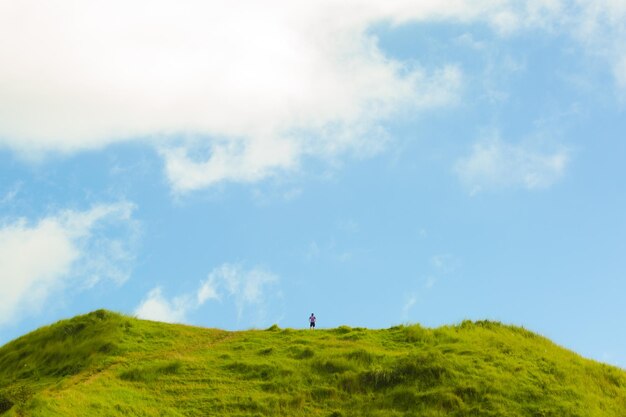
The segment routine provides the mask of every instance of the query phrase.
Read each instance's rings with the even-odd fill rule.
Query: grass
[[[346,327],[316,331],[281,329],[275,325],[268,329],[233,332],[143,321],[101,310],[42,328],[0,348],[0,416],[184,416],[207,415],[230,416],[533,416],[626,416],[626,371],[585,359],[524,329],[489,321],[469,322],[429,330],[417,325],[378,330]]]

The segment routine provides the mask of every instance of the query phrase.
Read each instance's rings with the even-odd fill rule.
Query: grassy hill
[[[485,321],[428,329],[416,325],[377,330],[343,327],[316,331],[272,328],[235,332],[143,321],[101,310],[41,328],[0,348],[0,416],[334,416],[626,416],[626,371],[585,359],[521,328]]]

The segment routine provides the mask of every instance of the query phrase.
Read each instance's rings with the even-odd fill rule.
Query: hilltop
[[[346,327],[316,331],[272,328],[233,332],[145,321],[101,310],[42,328],[0,347],[0,412],[1,416],[263,416],[605,416],[623,417],[626,413],[626,374],[623,370],[586,359],[524,329],[489,321],[465,322],[458,325],[429,329],[416,325],[377,330]]]

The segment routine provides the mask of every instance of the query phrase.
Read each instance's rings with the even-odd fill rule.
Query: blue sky
[[[370,1],[270,2],[261,6],[252,2],[151,1],[72,4],[61,0],[47,9],[34,1],[4,2],[0,5],[0,127],[0,344],[61,318],[103,308],[150,319],[232,329],[270,326],[305,327],[309,313],[316,312],[320,328],[347,325],[380,328],[415,322],[433,326],[486,318],[521,325],[585,356],[626,368],[626,193],[622,182],[626,175],[626,7],[621,1]]]

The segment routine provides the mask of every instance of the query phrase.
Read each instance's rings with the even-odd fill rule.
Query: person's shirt
[[[311,315],[309,320],[310,320],[311,323],[315,323],[316,319],[317,318],[313,315]]]

